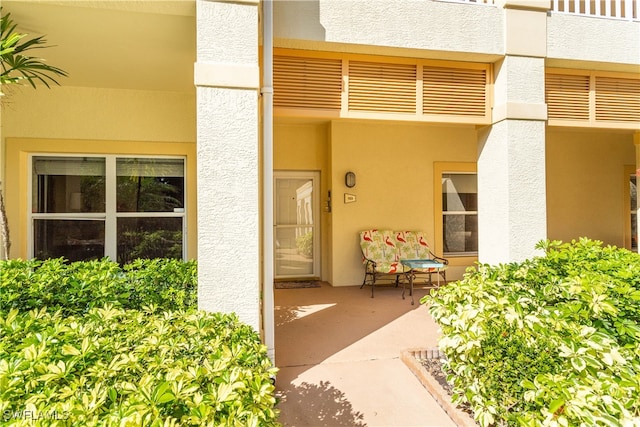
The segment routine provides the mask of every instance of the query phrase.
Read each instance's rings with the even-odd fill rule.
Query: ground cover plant
[[[440,348],[446,355],[444,369],[453,388],[453,402],[470,405],[477,421],[483,426],[640,426],[640,255],[587,239],[568,243],[546,241],[537,245],[545,254],[522,262],[495,266],[481,265],[467,272],[461,281],[450,284],[423,298],[422,302],[429,305],[430,312],[441,328]]]
[[[173,260],[140,260],[122,267],[107,260],[67,263],[62,260],[32,261],[0,261],[0,425],[119,426],[190,425],[257,426],[278,425],[272,381],[275,372],[257,333],[232,314],[208,313],[197,310],[196,263]]]

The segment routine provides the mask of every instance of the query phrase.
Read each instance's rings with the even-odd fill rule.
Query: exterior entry
[[[290,278],[314,278],[320,276],[319,263],[320,248],[319,211],[319,176],[319,172],[299,171],[292,172],[274,171],[275,204],[274,244],[275,279]]]

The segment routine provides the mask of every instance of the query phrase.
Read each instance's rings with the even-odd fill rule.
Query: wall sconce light
[[[346,187],[351,188],[355,187],[356,183],[356,176],[354,172],[353,172],[350,171],[345,174],[345,183]]]

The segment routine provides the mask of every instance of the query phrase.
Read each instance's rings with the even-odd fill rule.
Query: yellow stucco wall
[[[3,137],[31,137],[104,140],[196,142],[196,104],[195,93],[147,91],[101,88],[71,87],[59,87],[32,89],[28,87],[13,87],[2,102],[2,115]]]
[[[331,281],[335,287],[362,284],[363,269],[359,244],[358,232],[367,228],[420,229],[427,233],[434,252],[441,254],[442,249],[435,246],[434,201],[434,162],[442,161],[459,162],[476,161],[477,145],[475,128],[468,126],[451,127],[373,122],[334,122],[332,128],[332,176],[334,199],[332,238],[334,243],[332,249],[333,274]],[[357,186],[348,190],[344,184],[344,175],[349,169],[357,174]],[[357,200],[353,203],[344,203],[344,193],[356,194]]]
[[[359,285],[362,281],[363,271],[358,236],[359,231],[369,228],[424,229],[434,243],[434,161],[476,162],[476,130],[469,126],[448,127],[388,122],[338,121],[326,123],[278,123],[274,129],[274,168],[282,170],[308,169],[321,171],[321,199],[324,208],[328,191],[332,191],[332,213],[322,213],[322,278],[335,286]],[[343,184],[346,171],[356,172],[356,186],[350,190]],[[356,202],[344,203],[344,193],[355,194]],[[436,253],[442,249],[434,247]]]
[[[7,211],[12,243],[11,256],[25,258],[27,254],[28,158],[29,153],[77,153],[147,155],[174,155],[185,156],[187,160],[187,258],[197,258],[197,227],[195,119],[195,95],[181,92],[161,92],[72,87],[55,87],[50,90],[44,88],[36,91],[25,88],[16,88],[2,103],[2,150],[4,154]]]
[[[632,134],[627,132],[580,131],[548,129],[546,139],[547,195],[547,212],[548,238],[566,241],[583,237],[600,240],[607,244],[624,246],[625,226],[626,217],[630,214],[624,210],[625,200],[629,195],[625,193],[625,165],[635,165],[635,150]]]

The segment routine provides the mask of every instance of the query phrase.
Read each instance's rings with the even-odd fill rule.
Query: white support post
[[[275,363],[275,329],[274,306],[274,218],[273,161],[273,4],[272,0],[263,0],[262,5],[263,27],[263,78],[262,97],[263,107],[262,130],[263,160],[262,164],[263,172],[263,246],[262,250],[263,272],[262,322],[264,331],[264,342],[267,347],[270,359]]]
[[[626,0],[624,1],[625,9],[625,19],[630,21],[633,20],[633,1],[631,0]]]
[[[227,313],[236,313],[241,321],[260,331],[260,250],[259,105],[260,80],[258,47],[259,39],[258,0],[245,0],[236,2],[196,0],[197,35],[197,57],[195,67],[195,78],[197,101],[198,233],[198,307],[203,310]]]
[[[479,262],[493,264],[521,261],[536,255],[535,245],[546,238],[547,229],[546,220],[545,130],[547,115],[544,84],[546,45],[546,10],[538,9],[523,10],[515,4],[515,13],[505,7],[505,32],[507,56],[495,66],[495,101],[492,126],[480,130],[478,134],[478,200]],[[525,23],[531,29],[526,38],[522,37],[521,28]]]

